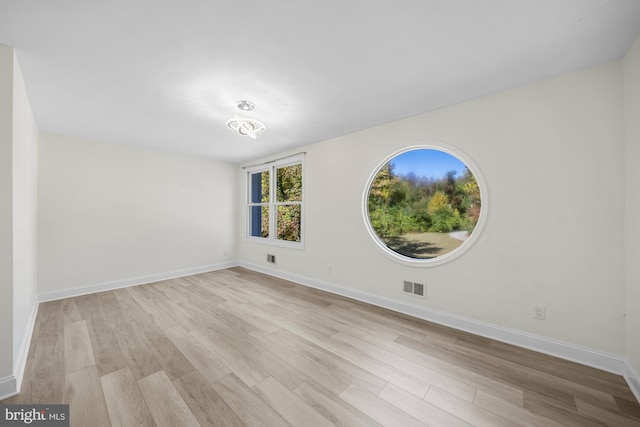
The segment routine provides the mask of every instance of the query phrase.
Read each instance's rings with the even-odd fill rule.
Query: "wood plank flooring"
[[[237,267],[178,279],[44,303],[39,308],[20,395],[1,403],[70,403],[72,426],[454,426],[640,426],[640,407],[622,377],[455,330]]]

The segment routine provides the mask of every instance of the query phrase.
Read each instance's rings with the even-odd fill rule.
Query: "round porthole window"
[[[407,148],[391,155],[378,166],[368,181],[363,200],[363,212],[368,230],[376,244],[388,255],[399,261],[410,265],[425,266],[438,265],[456,258],[469,248],[479,235],[487,216],[487,189],[478,169],[471,160],[456,150],[439,146],[424,145]]]

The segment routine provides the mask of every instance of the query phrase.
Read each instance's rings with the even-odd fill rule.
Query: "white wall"
[[[624,118],[625,140],[627,216],[626,227],[627,240],[626,269],[626,283],[627,287],[626,310],[627,360],[635,371],[635,376],[640,375],[640,213],[640,36],[624,58]],[[640,377],[636,377],[636,391],[640,394]]]
[[[239,260],[250,265],[266,267],[266,252],[277,254],[278,271],[432,309],[617,355],[625,355],[624,313],[625,299],[624,270],[624,151],[622,131],[622,64],[616,62],[434,111],[305,147],[306,247],[303,251],[269,247],[240,240]],[[366,181],[376,165],[397,148],[436,140],[459,148],[474,160],[486,179],[490,195],[490,214],[482,235],[467,253],[447,264],[431,268],[405,267],[387,258],[375,246],[366,231],[361,212],[361,200]],[[427,283],[426,301],[402,294],[403,279]],[[533,320],[533,304],[547,305],[547,321]]]
[[[3,380],[13,374],[13,266],[13,243],[12,158],[12,124],[13,106],[12,102],[13,82],[13,49],[0,44],[0,296],[0,396],[3,392],[2,385]]]
[[[59,291],[106,284],[138,282],[177,272],[187,274],[194,269],[217,266],[235,259],[237,178],[235,165],[206,159],[134,147],[94,142],[41,133],[39,151],[39,270],[39,292],[47,297],[61,296]]]
[[[0,391],[0,399],[15,393],[20,381],[30,337],[30,326],[34,317],[36,305],[37,237],[37,150],[38,134],[18,61],[12,48],[0,44],[0,295]]]
[[[24,79],[20,70],[18,60],[14,56],[13,115],[13,258],[14,262],[13,279],[13,355],[14,365],[21,363],[26,356],[34,312],[37,302],[37,180],[38,132],[27,95]]]

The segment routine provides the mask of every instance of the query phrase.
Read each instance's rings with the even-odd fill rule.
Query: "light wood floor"
[[[70,403],[72,426],[131,426],[138,425],[177,426],[282,426],[515,426],[640,426],[640,406],[621,377],[433,324],[240,268],[236,268],[41,304],[30,349],[21,394],[2,403]]]

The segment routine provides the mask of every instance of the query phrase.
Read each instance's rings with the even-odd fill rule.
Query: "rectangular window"
[[[250,240],[296,247],[302,247],[303,237],[303,160],[301,156],[294,156],[274,162],[267,166],[264,165],[250,168],[247,172],[247,235]]]

